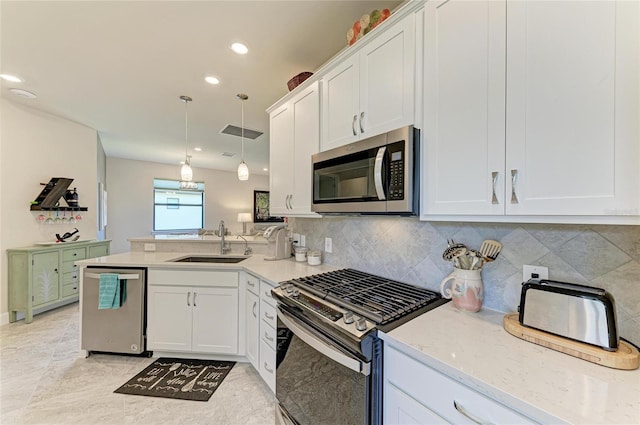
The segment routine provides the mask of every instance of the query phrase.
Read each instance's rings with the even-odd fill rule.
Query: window
[[[195,189],[181,189],[179,181],[174,180],[154,179],[154,219],[153,230],[157,232],[178,231],[187,231],[200,229],[204,228],[204,183],[197,183]]]

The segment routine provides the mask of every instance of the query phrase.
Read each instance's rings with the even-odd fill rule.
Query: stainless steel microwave
[[[313,187],[312,210],[319,213],[376,214],[417,215],[419,191],[418,162],[419,131],[412,126],[407,126],[396,130],[316,154],[312,156],[313,175]]]

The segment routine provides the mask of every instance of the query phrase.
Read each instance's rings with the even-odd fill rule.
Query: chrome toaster
[[[548,280],[540,280],[532,279],[522,284],[521,298],[519,309],[519,320],[522,325],[578,341],[598,346],[608,351],[617,351],[619,338],[617,331],[617,323],[615,305],[615,301],[612,295],[604,289],[582,285]]]

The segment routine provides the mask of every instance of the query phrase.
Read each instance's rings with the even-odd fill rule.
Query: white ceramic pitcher
[[[481,270],[469,270],[454,268],[453,272],[443,279],[440,285],[440,292],[444,298],[451,299],[455,307],[461,310],[472,312],[476,312],[480,310],[482,306],[483,296],[483,287],[481,275]],[[449,282],[451,282],[451,287],[446,287]]]

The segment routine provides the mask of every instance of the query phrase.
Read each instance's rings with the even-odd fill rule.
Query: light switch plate
[[[327,238],[329,237],[325,238],[325,252],[330,253],[332,253],[332,238]]]
[[[302,247],[306,247],[306,236],[301,234],[300,237],[299,242],[299,246]]]

